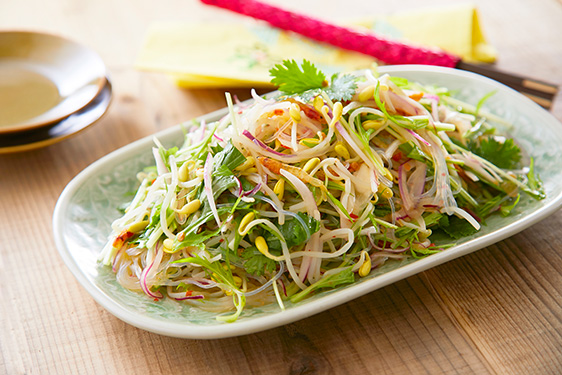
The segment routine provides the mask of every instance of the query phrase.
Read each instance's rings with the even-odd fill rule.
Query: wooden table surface
[[[162,75],[138,72],[132,66],[148,26],[155,21],[241,21],[240,17],[200,5],[196,0],[107,0],[87,1],[65,0],[2,0],[0,4],[0,29],[31,29],[58,33],[79,41],[97,50],[111,71],[115,97],[107,115],[99,123],[69,140],[36,151],[0,156],[0,373],[11,374],[317,374],[473,374],[562,374],[562,211],[519,234],[487,248],[409,278],[302,321],[252,335],[218,340],[182,340],[141,331],[115,318],[95,302],[76,281],[59,256],[52,235],[52,214],[56,201],[66,184],[80,171],[99,158],[139,138],[224,106],[223,90],[179,90]],[[476,0],[486,34],[499,53],[498,67],[562,84],[562,3],[558,0]],[[338,22],[350,19],[416,7],[450,4],[447,0],[413,1],[279,1],[288,7]],[[562,121],[562,96],[558,97],[551,112]],[[237,95],[248,98],[248,90],[237,90]]]

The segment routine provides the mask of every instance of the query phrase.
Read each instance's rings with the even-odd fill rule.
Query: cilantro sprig
[[[355,79],[352,75],[344,74],[333,74],[328,82],[326,75],[308,60],[304,60],[300,66],[295,60],[285,60],[280,64],[276,64],[269,72],[272,77],[271,83],[277,85],[282,94],[292,96],[298,96],[304,100],[307,101],[320,94],[321,90],[325,92],[332,101],[342,101],[351,100],[357,87]]]
[[[469,147],[471,151],[489,161],[500,168],[507,169],[514,169],[518,167],[521,160],[521,151],[513,139],[506,139],[504,142],[498,141],[495,137],[491,136],[481,140],[479,144],[470,142]]]

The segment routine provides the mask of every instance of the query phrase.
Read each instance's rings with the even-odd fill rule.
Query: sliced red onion
[[[178,301],[185,300],[191,300],[204,299],[204,296],[202,295],[196,295],[192,296],[187,296],[178,298],[174,297],[171,297],[174,299]]]
[[[117,252],[114,257],[112,266],[112,270],[115,274],[116,270],[116,267],[117,259],[121,251],[123,250],[124,246],[121,246],[121,247]]]
[[[287,291],[284,283],[283,280],[279,279],[278,282],[281,286],[283,290],[283,294],[287,297]]]
[[[140,283],[141,288],[145,293],[146,294],[156,299],[160,299],[164,297],[163,296],[160,292],[157,292],[158,294],[153,293],[148,286],[146,281],[148,273],[149,273],[151,269],[154,264],[154,260],[150,265],[149,267],[145,268],[141,274],[141,278]]]
[[[403,220],[410,217],[407,213],[406,215],[402,215],[402,216],[396,218],[397,222],[399,220]]]
[[[409,101],[407,97],[403,97],[397,94],[391,90],[387,92],[391,100],[393,105],[396,109],[400,109],[407,113],[411,115],[419,115],[423,113],[418,107]]]
[[[429,147],[432,145],[417,133],[414,131],[410,129],[405,129],[410,133],[417,139],[421,142],[425,144],[425,145]]]
[[[218,141],[223,142],[224,142],[224,140],[215,134],[213,134],[213,137],[217,139]]]
[[[248,138],[258,146],[268,152],[278,156],[289,157],[295,156],[297,155],[291,154],[285,154],[274,150],[252,135],[248,130],[244,130],[242,134]]]

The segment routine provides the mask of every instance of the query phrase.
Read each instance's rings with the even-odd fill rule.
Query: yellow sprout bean
[[[366,251],[362,251],[361,257],[365,257],[365,261],[364,262],[361,266],[358,271],[358,273],[360,277],[364,277],[366,276],[370,273],[371,269],[371,260],[369,256]]]
[[[318,156],[307,161],[306,163],[302,169],[305,173],[310,173],[320,162],[320,158],[319,160]]]
[[[374,97],[375,86],[373,85],[371,85],[366,87],[359,93],[358,97],[359,101],[364,102],[370,99],[373,99]]]
[[[266,241],[262,236],[258,236],[255,240],[255,244],[258,250],[261,253],[266,256],[270,254],[269,253],[268,246]]]
[[[381,128],[384,124],[384,120],[367,120],[362,123],[363,128],[367,130],[372,129],[377,130]]]
[[[188,215],[188,216],[195,212],[200,208],[201,204],[200,200],[196,199],[188,203],[181,208],[178,212],[180,214],[184,215]]]
[[[285,180],[283,179],[279,179],[275,185],[273,190],[280,200],[284,199],[283,198],[285,187]]]
[[[149,223],[149,221],[145,220],[146,221],[142,221],[131,224],[127,229],[128,232],[137,233],[141,231],[147,227]]]
[[[337,154],[346,160],[350,158],[350,155],[348,149],[340,142],[338,142],[335,146],[335,148],[334,149]]]
[[[239,166],[234,169],[238,171],[243,171],[255,165],[255,158],[252,156],[248,156],[250,157],[247,157],[245,162]]]
[[[243,174],[247,174],[256,173],[258,172],[257,168],[253,167],[252,167],[250,168],[249,168],[243,171]]]
[[[383,198],[388,199],[392,198],[393,196],[393,192],[390,188],[386,188],[382,191],[381,195]]]
[[[163,241],[163,248],[164,252],[169,253],[174,252],[172,251],[174,242],[172,239],[168,238]]]
[[[231,264],[230,267],[226,264],[223,264],[222,266],[224,270],[229,270],[227,269],[234,270],[237,268],[235,266]]]
[[[316,138],[305,138],[300,141],[299,140],[299,144],[309,147],[313,147],[314,145],[318,145],[320,142],[320,140]]]
[[[234,281],[236,286],[239,287],[242,285],[242,279],[238,276],[234,275],[233,277],[233,281]]]
[[[391,181],[393,181],[394,177],[390,171],[389,169],[385,168],[384,169],[384,176]]]
[[[178,177],[179,181],[184,182],[188,180],[189,172],[188,167],[188,163],[186,162],[179,168],[178,173]]]
[[[315,109],[319,112],[322,112],[322,108],[324,104],[322,97],[318,96],[314,98],[313,105]]]
[[[250,222],[254,220],[255,215],[253,212],[249,212],[251,213],[246,214],[241,221],[238,229],[238,233],[241,235],[243,235],[247,226]]]
[[[342,102],[336,102],[333,107],[333,117],[332,122],[333,124],[341,119],[343,107],[341,103]]]
[[[289,110],[289,113],[291,117],[295,122],[299,122],[301,120],[300,107],[296,104],[292,103]]]

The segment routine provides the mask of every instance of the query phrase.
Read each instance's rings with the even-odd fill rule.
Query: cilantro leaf
[[[521,150],[512,139],[507,139],[503,142],[498,141],[495,137],[488,137],[482,140],[481,140],[479,144],[472,142],[469,143],[469,147],[472,152],[482,157],[500,168],[507,169],[513,169],[517,168],[521,159]]]
[[[357,88],[356,84],[355,79],[352,75],[346,74],[343,75],[335,74],[331,76],[331,82],[329,87],[325,90],[331,100],[336,101],[344,101],[351,100]]]
[[[245,260],[243,265],[246,271],[250,274],[257,276],[263,276],[266,271],[271,273],[276,270],[276,262],[260,253],[255,246],[245,248],[240,257]]]
[[[271,82],[279,87],[279,90],[286,95],[296,95],[305,101],[309,101],[324,90],[332,101],[343,101],[350,100],[355,93],[357,87],[354,76],[336,74],[332,75],[329,83],[326,79],[326,75],[323,72],[316,68],[314,64],[306,60],[300,65],[293,60],[285,60],[280,64],[276,64],[269,72],[273,78]]]
[[[310,62],[304,59],[300,67],[298,63],[294,60],[284,60],[281,64],[277,64],[269,71],[270,75],[274,77],[271,81],[274,84],[279,86],[279,90],[284,93],[289,95],[302,93],[307,90],[324,88],[327,84],[326,81],[326,76]]]
[[[318,289],[325,288],[334,288],[339,285],[353,283],[355,280],[354,274],[351,267],[342,268],[340,272],[324,277],[318,281],[302,291],[292,296],[290,300],[294,303],[298,302],[305,298],[309,294],[314,291]]]

